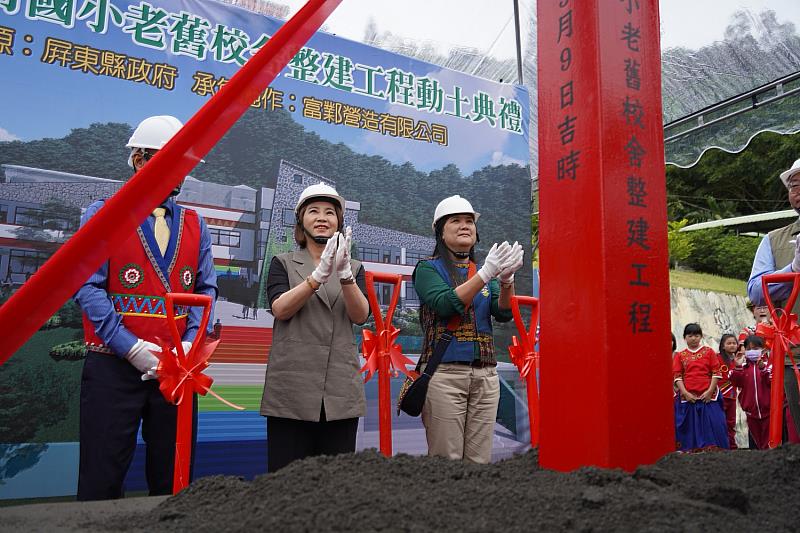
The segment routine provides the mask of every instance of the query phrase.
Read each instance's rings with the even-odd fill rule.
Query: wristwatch
[[[351,285],[357,283],[352,275],[348,278],[342,279],[339,280],[341,285]]]
[[[315,280],[309,276],[307,277],[306,277],[305,281],[308,285],[314,292],[318,291],[321,286],[321,284],[319,284],[315,289],[314,284]]]

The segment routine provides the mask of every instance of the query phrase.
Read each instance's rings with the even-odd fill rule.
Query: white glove
[[[522,266],[523,262],[524,252],[522,246],[515,241],[508,256],[501,266],[501,271],[499,275],[499,279],[501,283],[508,284],[513,283],[514,279],[514,273]]]
[[[505,241],[499,245],[496,243],[492,246],[478,274],[485,283],[498,276],[501,270],[501,266],[506,259],[511,250],[511,248],[507,241]]]
[[[182,341],[181,343],[183,350],[184,355],[188,355],[188,353],[190,350],[192,346],[192,342],[186,341]],[[171,349],[173,353],[177,356],[177,352],[176,348]]]
[[[310,276],[320,284],[327,282],[330,277],[334,268],[334,263],[338,242],[339,232],[335,232],[328,240],[326,246],[321,255],[320,262]]]
[[[350,252],[352,240],[352,230],[349,226],[345,229],[344,234],[339,236],[338,248],[336,252],[336,259],[335,261],[337,273],[339,279],[349,279],[353,277],[350,261],[351,257]]]
[[[792,261],[791,266],[793,272],[800,272],[800,235],[795,237],[795,246],[794,257]]]
[[[156,370],[160,360],[152,352],[160,353],[162,348],[151,342],[140,339],[139,338],[132,348],[128,352],[125,357],[134,367],[142,373],[142,381],[157,378]]]

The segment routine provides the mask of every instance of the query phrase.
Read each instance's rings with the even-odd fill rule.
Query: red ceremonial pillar
[[[541,416],[540,463],[546,468],[569,470],[586,465],[632,469],[675,449],[670,366],[670,314],[666,228],[666,201],[661,99],[658,0],[554,0],[538,3],[538,66],[540,178],[541,308]]]

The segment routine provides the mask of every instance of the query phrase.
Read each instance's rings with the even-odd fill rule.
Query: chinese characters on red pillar
[[[557,180],[576,179],[580,161],[580,150],[575,150],[573,144],[579,118],[575,114],[574,86],[572,70],[573,62],[573,54],[570,45],[573,39],[574,27],[573,12],[571,0],[558,0],[561,11],[558,21],[558,27],[556,44],[559,49],[560,69],[562,81],[559,90],[560,109],[563,113],[563,119],[559,122],[558,127],[561,148],[557,162]]]
[[[627,16],[622,18],[626,23],[620,28],[619,39],[624,47],[623,62],[618,65],[619,73],[625,80],[626,94],[620,105],[620,112],[624,120],[622,124],[625,129],[624,138],[628,140],[624,146],[627,163],[626,193],[627,199],[627,244],[632,260],[629,266],[630,299],[628,321],[631,333],[636,334],[653,332],[650,321],[651,305],[646,299],[647,294],[649,265],[646,252],[650,249],[649,233],[651,229],[647,207],[647,180],[642,168],[646,157],[657,153],[649,144],[649,138],[645,133],[647,116],[638,96],[641,86],[641,17],[639,0],[620,0],[615,8],[624,10]]]

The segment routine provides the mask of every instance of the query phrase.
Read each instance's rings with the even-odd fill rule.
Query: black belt
[[[482,368],[492,366],[492,367],[496,366],[496,363],[486,362],[479,360],[475,360],[471,361],[446,361],[441,364],[453,364],[467,366],[475,368]]]

